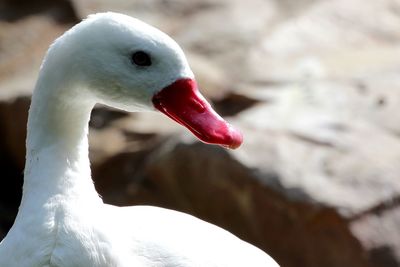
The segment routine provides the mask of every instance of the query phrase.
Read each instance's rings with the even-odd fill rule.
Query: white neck
[[[30,210],[40,208],[46,203],[53,202],[54,198],[60,198],[67,201],[72,200],[84,199],[86,203],[93,201],[97,203],[100,200],[95,190],[91,178],[88,154],[88,123],[94,102],[77,89],[77,84],[71,84],[71,77],[56,74],[56,69],[46,69],[42,70],[32,98],[31,108],[29,112],[27,142],[26,146],[27,150],[26,163],[24,177],[23,197],[21,203],[20,212],[26,208]]]

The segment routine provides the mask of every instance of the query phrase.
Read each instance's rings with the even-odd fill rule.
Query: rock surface
[[[0,1],[0,134],[0,166],[2,170],[0,190],[0,237],[4,236],[13,221],[20,197],[21,176],[24,160],[24,132],[29,99],[41,60],[48,45],[78,18],[94,12],[110,10],[126,13],[142,19],[168,32],[184,47],[204,93],[214,102],[216,108],[244,131],[245,143],[239,150],[231,151],[198,143],[182,128],[158,114],[126,114],[99,106],[92,114],[90,138],[90,153],[96,187],[106,202],[118,205],[151,204],[184,211],[226,228],[270,253],[283,266],[321,266],[400,267],[400,147],[398,114],[400,105],[400,1],[322,0],[282,1],[241,0],[193,1],[176,0],[160,1],[123,1],[85,0],[80,1],[56,1],[51,5],[44,4],[20,13],[18,19],[12,19],[13,1]]]

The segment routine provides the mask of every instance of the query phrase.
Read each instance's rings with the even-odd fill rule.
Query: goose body
[[[92,107],[98,102],[129,111],[148,111],[159,110],[187,128],[205,142],[235,148],[242,142],[241,135],[214,112],[197,90],[193,74],[181,49],[169,36],[140,21],[117,13],[102,13],[91,16],[68,31],[54,42],[44,59],[33,95],[28,122],[27,151],[22,202],[14,225],[0,245],[0,267],[40,267],[44,266],[65,267],[103,267],[107,266],[130,267],[227,267],[238,266],[267,267],[278,266],[272,258],[262,251],[218,227],[186,214],[175,211],[149,206],[119,207],[104,204],[96,192],[92,181],[88,156],[88,123]]]

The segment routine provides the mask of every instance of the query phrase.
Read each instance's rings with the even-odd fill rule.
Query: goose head
[[[206,143],[216,144],[230,148],[237,148],[242,142],[242,135],[216,113],[205,99],[199,92],[193,73],[182,50],[176,42],[166,34],[143,22],[125,15],[110,12],[92,15],[68,31],[51,46],[45,61],[64,62],[64,72],[68,73],[70,88],[79,88],[81,95],[83,90],[94,101],[128,111],[158,110],[187,128],[202,141]]]

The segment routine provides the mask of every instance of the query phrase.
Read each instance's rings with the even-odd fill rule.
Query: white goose
[[[91,177],[88,155],[88,123],[91,110],[95,103],[99,102],[128,111],[138,111],[158,109],[192,131],[197,137],[205,142],[236,148],[242,141],[241,134],[220,118],[198,92],[192,73],[181,49],[171,38],[158,30],[138,20],[117,13],[104,13],[91,16],[58,38],[50,48],[41,67],[40,75],[33,94],[28,123],[27,156],[22,200],[15,223],[4,240],[0,244],[0,267],[31,267],[54,266],[63,267],[116,266],[120,267],[165,266],[195,267],[230,266],[279,266],[267,254],[218,227],[186,214],[156,207],[142,206],[120,208],[104,204],[96,192]]]

